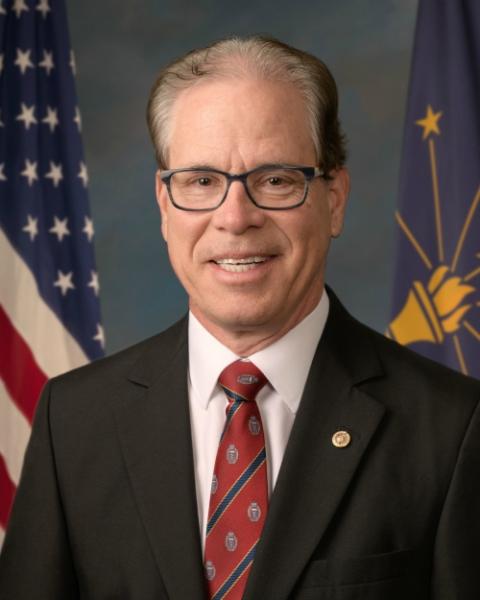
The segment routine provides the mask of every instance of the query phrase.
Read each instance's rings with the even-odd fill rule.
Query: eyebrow
[[[252,168],[247,170],[246,172],[262,167],[274,167],[281,166],[292,167],[294,168],[300,165],[282,161],[270,161],[265,163],[261,163],[256,166]],[[183,169],[206,170],[211,169],[217,171],[224,172],[228,172],[223,169],[213,165],[204,163],[205,164],[192,164],[176,168]]]
[[[194,164],[185,166],[177,168],[185,168],[199,170],[209,169],[218,170],[222,170],[215,166],[210,164]]]

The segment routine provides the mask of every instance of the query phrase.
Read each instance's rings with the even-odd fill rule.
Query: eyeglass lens
[[[287,208],[301,202],[305,194],[306,178],[302,171],[293,169],[277,168],[261,169],[254,171],[247,176],[246,183],[249,194],[258,205],[266,207],[279,208]],[[228,178],[223,173],[212,171],[193,170],[175,172],[172,176],[170,182],[170,189],[173,200],[179,206],[190,209],[203,209],[215,207],[222,202],[228,187]]]

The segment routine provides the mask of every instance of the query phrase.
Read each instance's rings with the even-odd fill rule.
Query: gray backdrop
[[[417,0],[296,0],[245,0],[233,2],[229,0],[67,0],[72,41],[77,61],[77,89],[83,120],[83,136],[90,177],[90,199],[95,222],[97,266],[100,276],[103,319],[107,337],[108,354],[163,329],[186,311],[186,299],[170,268],[160,232],[154,193],[155,166],[144,117],[147,96],[158,68],[178,54],[229,34],[268,33],[320,56],[331,68],[339,86],[341,119],[349,140],[349,164],[353,185],[344,233],[332,246],[327,279],[353,314],[380,331],[389,320],[395,235],[394,218],[403,127]]]

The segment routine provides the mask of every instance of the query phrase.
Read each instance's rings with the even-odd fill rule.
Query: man
[[[225,40],[186,55],[162,71],[149,100],[149,122],[159,164],[156,188],[163,233],[174,270],[189,295],[190,315],[165,332],[126,351],[51,381],[43,392],[0,565],[1,599],[193,599],[212,598],[259,600],[355,599],[464,600],[479,597],[480,483],[479,384],[411,353],[353,320],[323,283],[329,242],[341,232],[349,185],[343,141],[338,122],[336,84],[320,60],[273,40],[255,37]]]

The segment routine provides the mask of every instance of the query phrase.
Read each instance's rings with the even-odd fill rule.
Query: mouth
[[[249,271],[257,268],[273,258],[272,256],[249,256],[251,257],[237,258],[232,258],[228,257],[215,259],[211,261],[223,270],[229,272],[234,272],[236,273]]]

